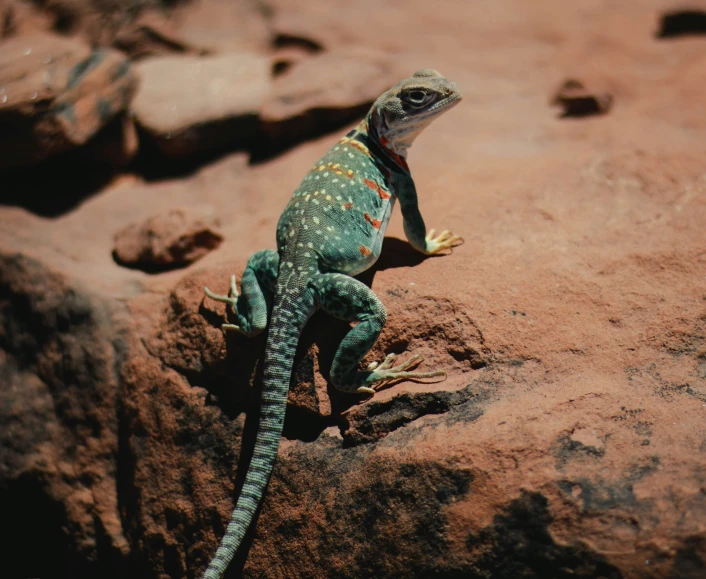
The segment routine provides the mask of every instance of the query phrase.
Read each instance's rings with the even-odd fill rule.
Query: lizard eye
[[[405,100],[413,106],[420,106],[424,105],[427,100],[428,96],[426,92],[422,90],[413,90],[405,95]]]

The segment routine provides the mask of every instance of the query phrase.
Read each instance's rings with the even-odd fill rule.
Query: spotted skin
[[[240,296],[236,286],[235,275],[231,276],[231,289],[230,294],[226,296],[213,293],[208,288],[204,288],[207,297],[230,304],[232,311],[237,318],[239,324],[222,324],[222,330],[235,330],[249,337],[255,336],[266,329],[268,320],[268,313],[272,307],[272,301],[276,285],[279,263],[279,254],[272,250],[264,250],[251,255],[242,277],[241,286],[244,295]]]
[[[380,255],[384,234],[396,201],[400,202],[405,232],[413,248],[430,255],[462,244],[462,239],[445,230],[436,237],[433,229],[428,234],[417,204],[416,189],[406,162],[407,150],[417,135],[435,118],[459,102],[461,98],[456,86],[434,70],[424,69],[397,84],[378,99],[358,127],[345,136],[310,169],[288,203],[277,225],[277,252],[266,250],[253,255],[246,266],[239,295],[233,275],[229,295],[219,295],[205,288],[206,297],[229,304],[238,323],[222,325],[224,329],[255,336],[269,326],[264,361],[262,407],[253,455],[241,493],[220,546],[204,575],[204,579],[220,579],[239,546],[264,493],[275,460],[281,436],[294,355],[302,329],[316,309],[355,324],[340,343],[329,374],[333,385],[344,392],[374,394],[381,386],[397,380],[445,377],[443,371],[417,372],[411,371],[422,359],[416,355],[395,366],[395,355],[390,355],[380,364],[372,363],[365,371],[357,368],[378,338],[386,320],[385,308],[369,287],[351,277],[371,267]]]

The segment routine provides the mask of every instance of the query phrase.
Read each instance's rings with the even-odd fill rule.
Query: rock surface
[[[322,134],[333,125],[342,125],[360,118],[365,114],[374,100],[390,87],[390,83],[397,75],[387,56],[368,49],[356,47],[348,49],[314,54],[299,60],[274,79],[271,92],[261,108],[260,116],[262,130],[269,148],[282,148],[303,139]]]
[[[117,51],[101,49],[93,51],[81,42],[43,33],[35,33],[9,39],[0,45],[0,127],[3,137],[0,141],[0,170],[36,163],[56,154],[84,145],[115,117],[126,110],[136,87],[136,81],[128,61]]]
[[[267,4],[251,0],[200,0],[196,2],[189,2],[177,7],[174,20],[177,33],[182,40],[206,53],[217,54],[249,52],[265,53],[270,46],[272,38],[269,22]]]
[[[254,137],[257,127],[257,114],[269,89],[269,60],[256,54],[236,53],[210,57],[168,56],[149,59],[138,63],[135,67],[141,82],[131,108],[137,123],[154,142],[162,153],[170,157],[185,157],[228,146],[243,146]]]
[[[122,265],[150,271],[180,267],[193,263],[220,245],[223,238],[218,231],[218,222],[212,216],[195,214],[183,208],[176,208],[166,214],[152,217],[143,222],[129,225],[116,233],[113,253],[116,261]]]
[[[448,227],[467,239],[452,255],[424,259],[405,243],[399,213],[393,217],[380,261],[363,276],[388,309],[388,323],[367,361],[404,350],[425,355],[424,367],[446,369],[448,381],[434,384],[401,383],[368,399],[338,394],[325,383],[331,357],[347,326],[318,314],[302,335],[280,453],[259,518],[230,571],[232,577],[394,577],[702,579],[706,570],[706,198],[703,38],[688,36],[657,38],[661,14],[675,11],[671,2],[646,0],[613,7],[555,1],[450,2],[445,11],[426,1],[293,4],[271,2],[276,34],[310,41],[333,54],[347,47],[371,47],[395,55],[391,76],[433,65],[460,85],[466,100],[422,134],[409,156],[428,226]],[[221,334],[226,306],[203,301],[202,286],[226,292],[230,273],[240,274],[250,253],[273,245],[277,218],[306,169],[336,141],[338,133],[301,145],[266,163],[249,164],[245,154],[227,156],[187,177],[156,182],[125,175],[67,208],[48,214],[22,198],[0,208],[0,434],[0,511],[11,536],[2,572],[9,577],[199,577],[222,535],[252,451],[264,341]],[[121,267],[111,258],[114,231],[176,207],[218,215],[224,243],[185,270],[150,273]],[[574,77],[615,96],[615,106],[599,117],[559,118],[548,102],[561,80]]]
[[[202,51],[195,47],[189,45],[185,40],[181,38],[172,20],[165,11],[143,13],[127,23],[116,32],[112,44],[127,54],[133,60],[151,57],[187,53],[200,54]]]

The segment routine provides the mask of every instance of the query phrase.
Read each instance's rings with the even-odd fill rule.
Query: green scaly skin
[[[239,323],[223,325],[224,330],[235,330],[251,336],[266,330],[271,309],[265,355],[261,415],[251,464],[222,542],[204,575],[204,579],[220,579],[237,550],[264,493],[275,460],[282,431],[295,351],[304,325],[318,308],[340,319],[359,322],[346,334],[335,355],[330,374],[332,385],[345,392],[374,394],[380,386],[403,379],[419,379],[445,376],[443,371],[413,372],[409,370],[421,362],[421,356],[412,356],[405,363],[394,365],[394,355],[389,355],[381,365],[373,364],[361,372],[357,366],[378,339],[387,315],[381,302],[367,286],[351,277],[371,267],[380,255],[384,233],[395,202],[399,198],[407,237],[413,248],[430,255],[462,243],[462,239],[445,230],[436,237],[433,229],[428,233],[418,208],[416,189],[406,162],[406,152],[416,136],[435,118],[461,101],[457,86],[435,71],[424,69],[397,84],[377,100],[364,120],[315,164],[298,187],[282,215],[277,228],[277,252],[267,249],[251,256],[242,278],[240,298],[232,276],[230,295],[217,295],[204,287],[207,297],[230,304]]]

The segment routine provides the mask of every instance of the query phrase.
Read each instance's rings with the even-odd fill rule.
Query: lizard
[[[220,579],[240,545],[263,496],[272,471],[281,438],[294,358],[302,328],[317,309],[354,324],[338,346],[330,371],[330,382],[341,392],[374,394],[380,387],[394,381],[446,376],[443,371],[411,372],[423,359],[417,354],[396,365],[396,354],[388,354],[381,364],[374,362],[362,371],[357,366],[377,341],[386,320],[386,309],[370,288],[353,277],[371,267],[380,255],[384,235],[395,201],[399,198],[405,234],[412,247],[429,256],[462,244],[464,239],[447,231],[427,231],[418,206],[417,192],[406,159],[410,145],[430,122],[460,102],[462,97],[456,85],[434,70],[423,68],[382,94],[373,104],[365,118],[318,161],[305,176],[277,222],[277,250],[263,250],[250,256],[240,282],[242,295],[238,292],[235,275],[231,275],[229,294],[217,294],[204,287],[206,297],[229,305],[238,322],[222,324],[223,331],[236,331],[251,337],[267,330],[259,423],[252,457],[241,492],[220,545],[202,578]]]

